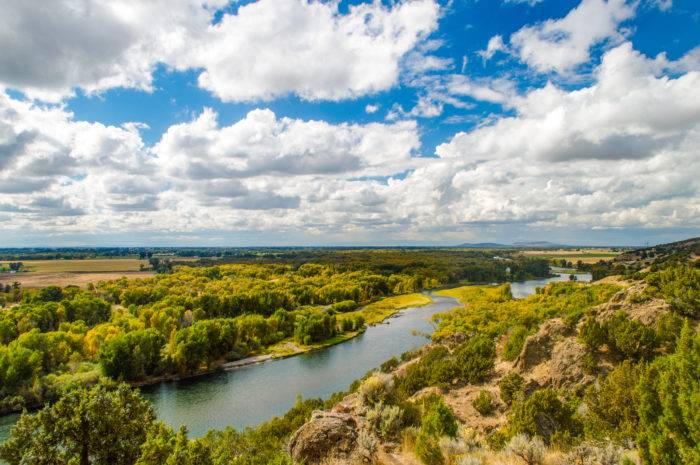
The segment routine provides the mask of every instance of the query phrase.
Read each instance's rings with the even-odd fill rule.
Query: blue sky
[[[461,242],[539,240],[586,244],[643,244],[684,238],[700,232],[700,48],[700,4],[691,0],[473,1],[406,0],[393,2],[268,0],[246,2],[200,1],[109,2],[56,0],[39,6],[11,0],[1,26],[0,47],[9,51],[0,61],[0,240],[7,245],[123,245],[452,244]]]

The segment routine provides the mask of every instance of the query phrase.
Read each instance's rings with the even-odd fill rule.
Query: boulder
[[[292,436],[289,442],[288,450],[294,461],[311,465],[318,464],[327,460],[347,460],[357,446],[358,432],[358,427],[354,418],[350,414],[336,412],[314,411],[310,420],[298,429]]]

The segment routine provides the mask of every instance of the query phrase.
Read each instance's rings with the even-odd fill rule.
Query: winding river
[[[430,294],[434,301],[427,306],[406,309],[384,323],[368,328],[365,333],[347,342],[321,350],[289,358],[243,367],[186,380],[170,382],[143,389],[143,395],[152,402],[160,419],[173,426],[186,425],[192,437],[200,437],[211,429],[222,429],[230,425],[238,429],[259,424],[276,415],[281,415],[293,406],[298,395],[304,398],[326,398],[335,392],[347,389],[352,382],[391,357],[427,343],[426,335],[432,332],[431,318],[433,314],[446,311],[460,304],[456,299]],[[568,275],[560,274],[552,278],[510,283],[513,296],[520,299],[533,293],[548,282],[569,280]],[[17,415],[0,417],[0,442],[7,438],[10,429],[17,419]],[[590,275],[578,275],[579,281],[590,281]]]

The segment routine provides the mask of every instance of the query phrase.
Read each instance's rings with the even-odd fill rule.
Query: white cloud
[[[221,126],[214,111],[205,110],[190,122],[172,126],[153,147],[144,143],[135,124],[116,127],[78,121],[62,107],[42,107],[0,95],[0,206],[3,236],[35,231],[73,233],[167,231],[191,235],[209,231],[250,231],[287,237],[354,239],[368,237],[402,240],[451,238],[471,229],[530,230],[613,228],[700,228],[700,94],[700,71],[692,69],[678,71],[679,63],[694,63],[684,57],[672,63],[661,56],[651,60],[624,44],[606,52],[589,86],[571,92],[551,84],[511,99],[513,116],[495,118],[491,124],[459,133],[437,148],[438,158],[417,158],[420,131],[414,120],[388,124],[337,124],[280,117],[268,109],[253,110],[235,124]]]
[[[554,20],[551,19],[533,26],[526,26],[510,36],[510,44],[521,61],[540,72],[549,72],[568,73],[580,65],[590,61],[590,48],[600,43],[622,41],[623,35],[619,29],[620,24],[634,16],[638,2],[625,0],[582,0],[580,4],[563,18]]]
[[[374,93],[391,88],[397,83],[401,60],[437,27],[439,7],[435,0],[407,0],[385,7],[378,1],[352,6],[346,14],[338,12],[338,3],[315,0],[262,0],[239,7],[236,14],[225,13],[217,24],[211,25],[214,12],[229,2],[225,0],[81,1],[63,0],[41,3],[10,0],[0,18],[0,86],[18,89],[35,98],[57,101],[79,88],[89,93],[117,87],[151,90],[153,70],[160,63],[182,70],[202,69],[198,83],[225,101],[250,101],[294,94],[309,100],[339,100]]]
[[[10,0],[3,3],[3,13],[0,20],[0,85],[18,89],[33,97],[54,101],[71,94],[76,87],[90,93],[117,87],[151,90],[153,70],[158,62],[168,62],[207,28],[213,10],[227,2],[223,0],[159,0],[145,1],[135,0],[111,1],[89,0],[80,1],[62,0],[39,2],[29,2],[22,0]]]
[[[487,49],[476,52],[485,60],[489,60],[493,57],[496,52],[507,52],[508,50],[504,43],[501,35],[496,35],[491,37],[487,45]]]
[[[469,155],[470,159],[524,157],[531,159],[554,161],[577,159],[621,159],[646,158],[663,147],[673,147],[700,118],[700,94],[691,90],[700,85],[700,72],[691,72],[675,79],[655,76],[659,71],[657,62],[644,57],[632,49],[631,44],[626,43],[606,53],[601,64],[595,73],[597,80],[595,85],[568,93],[551,84],[531,92],[516,102],[517,116],[501,119],[492,126],[482,128],[470,133],[459,134],[448,144],[438,147],[438,154],[444,157]]]
[[[264,175],[273,176],[339,174],[365,176],[390,175],[413,167],[421,161],[413,156],[420,144],[415,121],[406,121],[388,125],[375,123],[364,125],[334,125],[321,121],[305,121],[286,118],[278,119],[271,110],[253,110],[236,124],[219,128],[214,111],[206,110],[193,122],[170,127],[153,150],[169,175],[187,180],[210,179],[245,178]]]
[[[537,4],[542,2],[544,0],[505,0],[503,1],[507,4],[526,4],[530,6],[533,6]]]
[[[368,114],[373,114],[377,112],[380,109],[381,105],[377,104],[367,104],[365,107],[365,112]]]
[[[673,4],[673,0],[648,0],[649,3],[663,12],[668,11],[672,8]]]

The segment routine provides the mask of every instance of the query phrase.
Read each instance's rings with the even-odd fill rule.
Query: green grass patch
[[[352,317],[356,315],[364,316],[366,324],[370,325],[379,323],[402,309],[413,307],[418,307],[427,305],[431,303],[432,299],[428,296],[418,293],[408,294],[390,297],[381,300],[367,305],[358,310],[343,314],[343,318]]]

